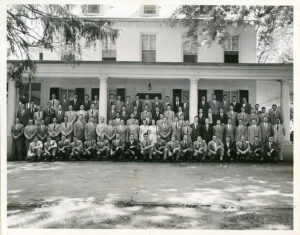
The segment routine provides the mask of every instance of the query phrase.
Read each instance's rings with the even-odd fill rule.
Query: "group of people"
[[[253,108],[244,97],[242,103],[238,103],[236,97],[232,97],[233,101],[229,102],[225,94],[222,102],[217,100],[215,94],[212,95],[212,100],[208,102],[205,97],[201,97],[198,116],[193,117],[193,123],[189,123],[189,104],[186,96],[183,102],[177,96],[172,104],[167,96],[163,102],[157,97],[150,101],[148,94],[142,101],[137,94],[133,102],[128,95],[125,102],[121,101],[121,96],[110,95],[107,105],[107,123],[104,117],[99,117],[99,103],[97,95],[92,102],[87,94],[83,101],[78,100],[76,93],[71,101],[64,95],[60,102],[53,93],[45,109],[32,103],[27,107],[21,104],[11,131],[13,142],[13,154],[16,160],[24,160],[37,161],[46,160],[50,161],[59,160],[102,160],[125,161],[169,161],[173,162],[186,161],[278,161],[283,160],[282,144],[285,136],[281,112],[275,103],[268,112],[264,106],[260,111],[257,103]]]

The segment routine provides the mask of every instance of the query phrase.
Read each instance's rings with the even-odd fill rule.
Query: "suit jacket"
[[[180,142],[180,147],[182,150],[187,149],[189,149],[193,147],[192,142],[192,141],[188,139],[186,142],[183,140]]]
[[[218,128],[218,125],[216,125],[213,127],[213,131],[214,135],[216,135],[218,139],[220,139],[222,142],[224,138],[224,125],[220,125]]]
[[[49,101],[51,104],[51,108],[55,110],[57,110],[60,102],[58,102],[60,101],[56,99],[52,99]]]
[[[233,106],[233,111],[237,112],[235,113],[240,113],[241,111],[241,104],[236,102],[235,104],[233,103],[230,104]]]
[[[161,112],[158,113],[158,115],[155,111],[153,112],[152,113],[152,117],[156,122],[157,124],[157,122],[160,118],[160,116]]]
[[[59,149],[61,149],[65,147],[66,149],[66,147],[70,147],[71,143],[71,141],[67,139],[63,142],[61,139],[58,143],[59,144],[57,144]]]
[[[226,103],[224,100],[221,104],[224,110],[224,113],[227,113],[229,111],[230,105],[230,103],[227,99]]]
[[[148,100],[144,100],[143,103],[143,111],[146,104],[148,104],[149,109],[147,110],[151,111],[152,105],[152,101]]]
[[[197,137],[201,135],[201,127],[200,123],[197,123],[197,126],[195,126],[195,123],[194,123],[189,126],[192,128],[191,139],[193,142],[197,140]]]
[[[226,113],[221,114],[223,115],[220,114],[216,115],[215,118],[215,122],[216,124],[217,120],[220,120],[222,124],[227,124],[227,122],[228,118]]]
[[[77,115],[76,111],[72,110],[73,111],[67,111],[65,112],[65,116],[68,116],[68,120],[69,122],[73,122],[74,123],[77,119]]]
[[[263,123],[260,125],[261,129],[261,139],[262,143],[263,143],[267,141],[268,141],[269,136],[272,136],[273,134],[273,128],[272,124],[268,123],[267,124],[265,127],[264,123]]]
[[[233,152],[235,152],[236,148],[236,143],[234,141],[230,141],[228,146],[226,142],[224,142],[224,153],[227,154],[227,153],[230,149],[231,154]]]
[[[132,119],[133,118],[129,118],[126,123],[128,126],[132,124],[133,124],[137,123],[135,122],[139,120],[134,118]]]
[[[55,118],[57,119],[57,123],[59,123],[60,125],[60,123],[64,122],[65,111],[61,110],[60,115],[58,110],[57,109],[55,112]]]
[[[199,150],[199,148],[207,148],[207,144],[206,144],[205,140],[200,141],[202,142],[196,141],[193,142],[193,146],[194,150]]]
[[[120,139],[124,140],[122,141],[127,141],[128,134],[128,130],[127,126],[123,125],[118,125],[116,128],[116,133],[120,134]]]
[[[152,107],[151,108],[153,114],[155,111],[156,107],[159,107],[159,112],[163,112],[164,109],[163,106],[162,102],[158,101],[157,104],[154,100],[152,103]]]
[[[108,140],[103,140],[105,141],[98,141],[96,144],[96,149],[99,150],[103,149],[104,147],[108,147],[109,149],[110,145]]]
[[[73,110],[76,111],[78,111],[80,108],[81,102],[77,99],[76,103],[73,99],[72,101],[71,99],[70,104],[71,105],[73,106]]]
[[[208,142],[212,140],[213,133],[213,129],[212,125],[208,125],[208,129],[206,126],[206,125],[202,125],[201,128],[201,133],[202,139],[206,141],[206,143],[210,143]]]
[[[53,147],[55,147],[56,149],[57,145],[57,144],[55,140],[50,140],[49,144],[47,140],[44,144],[44,150],[49,151],[50,149],[48,148]]]
[[[165,118],[166,116],[167,118],[171,123],[174,119],[175,115],[173,111],[165,111],[164,114]]]
[[[52,121],[52,120],[55,115],[55,113],[54,109],[50,109],[50,112],[48,108],[47,108],[44,113],[45,113],[45,118],[44,116],[45,124],[47,125],[53,122]]]
[[[217,99],[215,102],[211,101],[209,102],[210,106],[211,110],[212,108],[212,113],[216,115],[219,114],[219,110],[222,106],[221,101],[220,103]]]
[[[178,112],[178,108],[183,106],[182,102],[178,101],[178,106],[176,101],[175,100],[173,106],[174,108],[173,109],[174,113],[177,113]]]
[[[284,141],[284,137],[286,133],[284,128],[282,124],[279,124],[278,127],[276,123],[274,126],[273,124],[273,132],[274,142],[281,143]]]
[[[231,141],[234,141],[235,139],[235,129],[236,127],[234,125],[228,126],[228,124],[225,124],[224,127],[225,137],[224,137],[225,139],[228,135],[230,137]]]
[[[48,135],[48,126],[44,125],[43,124],[43,129],[40,124],[37,128],[37,135],[40,140],[45,141],[46,141],[46,139]]]
[[[168,149],[168,151],[172,151],[171,152],[176,148],[180,148],[180,145],[178,141],[173,141],[175,142],[169,141],[166,146]]]
[[[243,144],[242,141],[238,141],[236,144],[237,151],[241,150],[239,151],[245,151],[246,149],[250,150],[250,146],[249,142],[245,141],[244,142]]]
[[[203,113],[201,114],[199,113],[198,115],[199,119],[199,123],[202,125],[206,124],[205,123],[205,119],[207,118],[207,114]]]
[[[106,136],[107,134],[107,124],[105,123],[99,123],[96,127],[96,133],[98,137],[99,135],[99,137],[103,135]]]
[[[144,111],[142,113],[141,111],[140,118],[141,122],[142,120],[146,119],[146,116],[148,112],[149,115],[150,113],[150,119],[152,116],[152,114],[149,110],[147,113]]]
[[[61,125],[61,134],[66,136],[67,139],[71,138],[72,133],[73,129],[73,123],[71,122],[66,122],[68,123],[63,122]]]
[[[31,107],[27,109],[27,110],[29,117],[29,118],[34,119],[34,114],[37,110],[38,112],[38,109],[34,107],[32,109]]]
[[[20,109],[17,113],[17,117],[19,118],[20,123],[24,126],[26,126],[28,123],[29,117],[29,113],[24,109],[23,113]]]
[[[39,124],[42,119],[43,121],[45,117],[46,116],[44,111],[36,111],[33,116],[34,121],[36,125],[40,125]]]
[[[242,120],[242,124],[246,126],[249,124],[249,115],[246,113],[238,113],[237,118],[239,121],[241,119]]]
[[[91,104],[94,104],[94,108],[98,110],[99,110],[99,100],[95,100],[91,101]],[[108,108],[109,110],[109,105]]]
[[[137,104],[137,101],[136,100],[132,102],[133,107],[134,106],[137,106],[137,110],[140,114],[143,110],[143,105],[141,100],[140,99]]]
[[[238,126],[236,127],[235,140],[236,142],[241,140],[241,136],[244,136],[246,141],[248,137],[247,131],[247,127],[243,125],[242,126]]]
[[[121,108],[124,104],[124,102],[122,101],[117,101],[119,100],[115,101],[116,112],[120,112],[119,113],[121,112]]]
[[[261,141],[261,130],[260,126],[255,126],[255,127],[251,125],[251,126],[248,127],[248,140],[250,143],[250,144],[254,143],[254,137],[257,136],[258,136],[259,141]]]
[[[243,107],[245,109],[245,113],[250,114],[251,110],[251,105],[248,103],[242,103],[241,105],[241,109]]]
[[[108,112],[108,116],[107,114],[108,118],[107,116],[108,120],[114,120],[116,117],[116,111],[115,110],[113,111],[114,110],[109,110]]]
[[[96,140],[96,124],[93,124],[90,122],[86,124],[85,127],[85,139],[89,139],[89,138],[93,140]]]
[[[171,134],[171,129],[172,131],[171,126],[172,125],[166,124],[167,125],[161,124],[158,129],[159,134],[161,135],[164,140],[166,135],[167,136],[169,137]]]
[[[256,143],[255,142],[251,144],[250,145],[250,149],[253,153],[256,149],[261,149],[262,151],[262,147],[263,147],[260,141]]]
[[[124,105],[125,103],[127,113],[131,114],[133,110],[133,107],[132,102],[127,102],[129,103],[125,102]]]
[[[112,150],[116,150],[117,147],[125,147],[125,143],[122,139],[116,140],[116,139],[112,141],[111,148]]]
[[[76,121],[74,124],[73,133],[74,137],[76,136],[79,140],[83,140],[84,139],[85,129],[85,124],[81,121]]]
[[[230,110],[228,113],[227,111],[227,122],[230,117],[232,121],[232,123],[235,127],[237,124],[237,112],[233,111],[231,114]]]
[[[182,133],[181,135],[182,137],[186,134],[188,138],[188,139],[192,140],[192,136],[193,128],[191,126],[183,125],[181,129]]]
[[[183,108],[182,109],[185,115],[184,117],[186,121],[187,120],[189,119],[189,104],[187,101],[185,104],[184,102],[182,106]]]
[[[120,114],[120,118],[125,121],[126,124],[127,120],[128,119],[130,114],[125,110],[126,111],[121,111]]]
[[[180,141],[182,137],[181,134],[182,136],[182,124],[181,126],[179,122],[175,123],[177,122],[174,122],[171,124],[172,128],[172,136],[175,136],[175,139],[178,141]]]
[[[92,109],[94,110],[89,109],[87,112],[87,122],[89,122],[90,118],[93,116],[96,122],[97,121],[98,122],[99,115],[98,117],[99,111],[96,109]]]
[[[273,141],[271,144],[271,147],[268,140],[264,145],[263,149],[264,149],[265,152],[269,152],[272,150],[270,149],[278,150],[278,146],[276,142]]]
[[[116,127],[112,125],[110,126],[109,124],[107,127],[107,138],[110,140],[114,138],[115,138],[116,132]]]
[[[82,121],[85,123],[86,123],[89,118],[88,116],[88,112],[84,110],[80,110],[76,112],[76,116],[79,117],[81,114],[83,117]],[[97,118],[95,121],[97,122]]]
[[[67,111],[69,108],[70,102],[67,98],[66,100],[62,100],[61,102],[62,108],[62,110]]]
[[[135,149],[139,149],[140,145],[139,141],[135,139],[134,139],[132,143],[131,142],[130,140],[126,141],[125,146],[126,149],[129,149],[132,150],[132,148],[130,149],[130,147],[132,147]]]
[[[183,115],[184,116],[184,120],[186,120],[185,114],[186,115],[182,110],[181,112],[174,113],[176,114],[174,115],[178,117],[179,120],[180,118],[180,116]]]
[[[266,113],[261,113],[259,116],[259,124],[262,124],[263,122],[264,117],[265,117],[269,118],[266,120],[270,121],[269,113],[265,112]]]
[[[252,120],[256,120],[256,123],[258,126],[259,122],[259,115],[254,113],[255,114],[249,114],[248,119],[249,117],[249,125],[252,125]]]
[[[270,122],[273,126],[276,122],[276,119],[279,118],[282,124],[283,119],[282,121],[282,116],[281,111],[277,109],[275,112],[272,110],[269,112],[269,116]]]
[[[24,128],[24,124],[23,126],[20,122],[18,125],[18,127],[15,125],[14,124],[11,128],[11,134],[15,136],[19,136],[18,139],[19,141],[19,139],[22,140],[23,138]],[[15,140],[14,138],[13,140]]]
[[[203,109],[203,112],[206,116],[208,112],[209,107],[210,109],[210,104],[206,101],[204,102],[200,101],[198,106],[199,108],[200,110],[200,108]]]
[[[168,102],[163,102],[163,111],[166,111],[167,110],[167,106],[170,105],[171,106],[171,110],[173,110],[173,106],[172,106],[171,102],[166,103]]]
[[[89,110],[91,105],[91,101],[89,100],[84,100],[83,103],[85,112],[86,111],[88,111]]]
[[[208,151],[213,150],[211,151],[216,151],[215,147],[214,146],[214,142],[212,139],[210,142],[209,140],[208,147]],[[216,142],[217,147],[222,146],[223,146],[223,144],[221,140],[217,139]]]
[[[61,125],[57,123],[54,125],[54,123],[50,124],[48,126],[48,134],[51,135],[51,134],[56,135],[56,136],[60,134],[60,131]]]
[[[139,140],[139,130],[140,132],[139,127],[139,125],[128,125],[128,137],[132,134],[134,135],[134,139],[137,140]]]

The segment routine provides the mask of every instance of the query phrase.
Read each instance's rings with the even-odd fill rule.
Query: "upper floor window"
[[[143,15],[156,15],[157,13],[157,6],[155,5],[143,5]]]
[[[155,62],[156,60],[156,35],[150,34],[142,34],[141,37],[142,58],[142,62]]]
[[[61,52],[61,60],[66,61],[74,61],[75,59],[75,48],[71,46],[66,45],[62,47]]]
[[[111,40],[107,39],[109,40],[105,40],[102,44],[102,60],[105,61],[116,61],[116,47],[115,43]]]
[[[87,5],[87,14],[100,14],[100,5],[90,4],[91,5]]]
[[[238,63],[239,61],[239,36],[227,36],[225,37],[224,52],[224,63]]]
[[[192,63],[197,63],[197,56],[198,52],[197,47],[197,35],[196,37],[184,38],[183,43],[183,62]]]

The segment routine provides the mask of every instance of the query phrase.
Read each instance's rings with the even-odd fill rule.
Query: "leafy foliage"
[[[61,48],[66,45],[75,49],[80,55],[82,42],[83,40],[87,46],[96,45],[96,41],[110,40],[114,41],[118,35],[118,30],[113,28],[110,21],[105,20],[86,18],[81,18],[71,12],[75,5],[38,5],[29,4],[25,5],[12,5],[7,8],[7,28],[8,56],[13,55],[18,57],[22,60],[9,67],[8,72],[9,77],[21,82],[21,75],[25,72],[30,72],[33,77],[36,67],[29,53],[32,48],[43,48],[52,50],[56,48]]]
[[[187,28],[187,36],[193,36],[197,35],[200,39],[199,46],[209,46],[214,40],[223,46],[226,34],[227,36],[229,28],[236,28],[241,26],[244,28],[251,26],[257,30],[257,42],[258,62],[293,62],[292,45],[291,41],[293,37],[292,28],[293,30],[293,6],[259,6],[215,5],[182,5],[175,10],[171,16],[172,24],[180,24]]]

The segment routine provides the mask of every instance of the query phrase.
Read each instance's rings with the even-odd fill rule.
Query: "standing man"
[[[116,132],[120,135],[120,139],[122,139],[124,143],[128,140],[127,139],[128,131],[127,126],[124,125],[124,120],[121,120],[120,123],[120,125],[116,126]]]
[[[232,98],[233,100],[231,104],[233,107],[233,111],[237,113],[240,113],[241,111],[241,104],[237,102],[237,100],[236,96],[233,96]]]
[[[137,108],[137,112],[140,113],[141,113],[143,109],[142,100],[141,102],[138,95],[135,96],[135,101],[133,101],[133,106],[136,106]]]
[[[63,111],[67,111],[69,107],[70,103],[70,101],[68,99],[66,94],[63,94],[63,97],[61,102],[62,108]]]
[[[126,99],[125,104],[126,108],[126,112],[129,114],[131,114],[133,110],[133,105],[131,101],[131,97],[129,96],[127,96]]]
[[[241,119],[239,120],[239,124],[236,128],[235,139],[236,142],[240,141],[242,136],[244,136],[245,139],[248,140],[246,139],[248,135],[247,131],[247,127],[243,125],[243,120]]]
[[[33,125],[33,120],[31,119],[29,119],[28,124],[29,125],[25,126],[24,131],[25,140],[26,144],[26,152],[28,151],[29,147],[29,145],[33,140],[36,135],[37,130],[37,126]]]
[[[248,126],[249,122],[249,114],[246,113],[244,108],[242,106],[241,111],[241,113],[237,113],[239,114],[237,116],[238,120],[242,120],[242,122],[244,126]]]
[[[255,119],[253,119],[251,124],[252,125],[248,127],[248,142],[249,140],[250,144],[253,144],[254,142],[255,137],[258,137],[258,140],[261,141],[261,130],[259,126],[258,127]]]
[[[171,110],[171,105],[169,105],[171,104],[167,105],[166,111],[164,112],[164,116],[168,118],[167,119],[171,122],[173,122],[175,116],[174,111]]]
[[[140,130],[139,127],[139,123],[137,119],[133,119],[135,120],[135,122],[131,122],[128,126],[128,136],[133,135],[135,140],[139,140],[139,134]]]
[[[192,128],[191,139],[192,142],[196,141],[199,135],[200,137],[201,133],[201,125],[200,125],[198,116],[195,116],[194,119],[194,123],[189,126]]]
[[[24,127],[19,121],[19,117],[15,118],[15,123],[11,128],[12,144],[12,156],[14,156],[14,160],[23,160],[22,151],[22,147],[24,138],[23,137],[24,131]]]
[[[229,110],[227,113],[228,120],[230,118],[232,121],[232,125],[235,126],[237,125],[237,112],[234,111],[234,106],[232,105],[230,105]]]
[[[42,141],[43,143],[46,142],[48,135],[48,125],[47,127],[44,123],[44,120],[41,120],[39,126],[37,128],[37,135],[38,139]]]
[[[61,123],[61,129],[60,127],[61,135],[61,136],[65,136],[67,138],[65,139],[70,139],[72,141],[73,124],[73,123],[68,121],[68,116],[66,116],[64,117],[64,121],[65,122]]]
[[[189,119],[189,101],[187,96],[185,96],[183,101],[182,110],[184,114],[184,119],[187,120]]]
[[[283,147],[284,137],[286,133],[286,132],[283,125],[281,123],[280,119],[278,118],[277,117],[275,125],[273,125],[273,131],[274,135],[273,139],[275,143],[276,143],[279,148],[279,160],[282,161],[283,161]]]
[[[65,113],[66,112],[62,110],[62,105],[59,105],[57,110],[55,112],[55,116],[57,120],[57,123],[61,124],[64,120]]]
[[[51,138],[57,142],[60,140],[60,133],[61,125],[57,123],[57,122],[56,118],[53,118],[53,123],[49,125],[48,126],[48,135],[52,137]]]
[[[76,136],[78,140],[84,141],[82,140],[84,140],[85,128],[85,123],[83,121],[83,115],[79,115],[78,118],[78,120],[74,123],[73,134],[74,138]]]
[[[113,124],[113,122],[114,121],[110,120],[109,119],[107,128],[107,132],[106,136],[110,144],[111,144],[114,139],[115,139],[116,135],[116,128]]]
[[[152,113],[156,112],[158,110],[160,112],[164,111],[163,110],[163,105],[159,100],[158,96],[155,96],[154,102],[152,104],[152,108],[151,106]]]
[[[55,111],[58,109],[59,102],[60,101],[56,99],[56,95],[54,94],[51,95],[51,100],[49,101],[51,104],[52,109]]]
[[[23,104],[21,104],[20,109],[17,113],[17,117],[19,118],[20,124],[21,124],[25,127],[28,123],[29,115],[25,108],[25,105]]]
[[[204,95],[203,97],[202,95],[201,100],[199,104],[199,109],[202,109],[203,111],[203,113],[206,117],[208,113],[208,111],[209,107],[210,109],[210,104],[206,101],[206,97]]]
[[[192,140],[192,137],[193,129],[190,124],[189,121],[190,120],[185,120],[187,121],[183,122],[183,125],[181,129],[182,131],[181,136],[187,135],[188,139],[191,140]],[[196,130],[198,127],[198,125],[196,129],[194,129],[194,136],[197,132],[197,130]]]
[[[144,109],[146,104],[147,105],[149,109],[148,108],[149,112],[152,106],[152,103],[149,98],[149,97],[148,93],[145,97],[145,100],[143,101],[143,105]]]
[[[202,139],[206,141],[206,143],[208,143],[212,140],[213,132],[213,128],[211,124],[209,124],[209,119],[207,118],[205,119],[205,123],[201,128],[201,133]]]
[[[172,128],[172,136],[175,136],[175,138],[177,141],[181,141],[182,126],[179,125],[178,117],[176,116],[173,123],[171,124]]]
[[[73,106],[71,104],[69,107],[69,110],[65,112],[65,116],[69,117],[68,118],[68,121],[72,123],[75,123],[77,119],[77,115],[76,111],[73,110]]]
[[[95,94],[94,99],[91,103],[92,104],[93,103],[94,104],[94,108],[97,110],[99,110],[99,99],[97,94],[96,96]]]
[[[212,101],[209,102],[211,110],[212,108],[212,112],[214,115],[218,115],[219,113],[220,108],[222,104],[221,103],[220,101],[216,100],[216,95],[214,94],[212,94]]]
[[[35,106],[34,101],[31,101],[30,106],[28,109],[29,118],[34,119],[34,116],[33,118],[35,111],[36,113],[37,109]]]
[[[267,117],[267,120],[269,120],[269,114],[270,113],[266,112],[266,108],[264,107],[262,107],[262,111],[260,115],[259,116],[259,120],[260,126],[264,121],[264,117]]]
[[[73,100],[71,100],[70,105],[72,105],[72,106],[74,110],[74,111],[78,111],[80,108],[81,103],[80,102],[78,99],[78,96],[75,92]]]
[[[224,111],[224,113],[227,113],[229,111],[230,103],[227,98],[227,95],[223,95],[223,98],[222,107]]]
[[[264,117],[263,122],[260,126],[261,128],[261,140],[263,144],[267,141],[268,141],[268,138],[273,135],[273,128],[272,123],[271,125],[268,121],[268,118],[266,117]]]
[[[117,100],[115,102],[115,108],[116,112],[119,112],[120,114],[121,110],[121,109],[124,104],[125,103],[121,100],[121,96],[117,96]]]
[[[107,107],[108,110],[112,108],[111,107],[113,104],[114,106],[116,101],[114,95],[114,94],[110,94],[109,96]],[[98,96],[97,99],[98,101]]]
[[[85,126],[85,138],[86,140],[90,139],[92,140],[96,140],[96,124],[94,122],[94,117],[91,117],[89,123],[88,122]]]
[[[269,119],[271,120],[269,120],[272,125],[274,125],[276,123],[276,119],[277,119],[281,120],[279,121],[282,122],[282,115],[280,110],[278,109],[276,104],[274,104],[272,105],[272,109],[269,113]]]
[[[38,106],[38,108],[36,112],[35,112],[33,116],[34,122],[36,125],[39,125],[42,119],[43,121],[45,117],[45,113],[42,109],[42,106]]]
[[[163,110],[166,111],[167,110],[167,106],[170,105],[172,109],[172,106],[170,102],[169,96],[165,96],[165,100],[163,104]]]
[[[228,137],[230,137],[231,141],[234,141],[235,139],[235,127],[236,126],[232,125],[232,121],[230,117],[228,120],[228,123],[224,126],[225,138]]]
[[[96,128],[96,133],[98,137],[97,139],[101,137],[103,134],[104,138],[107,134],[107,124],[105,122],[105,118],[101,116],[100,119],[100,121]]]
[[[220,110],[219,114],[215,117],[215,121],[217,121],[219,119],[223,125],[228,123],[227,122],[228,117],[226,113],[225,113],[223,108],[220,108]]]
[[[160,118],[161,111],[159,107],[160,106],[156,106],[154,112],[152,113],[152,117],[155,121],[157,124],[157,122]],[[155,104],[155,103],[156,102],[152,103]]]
[[[179,97],[177,95],[175,98],[174,111],[174,113],[177,113],[179,111],[179,107],[182,107],[182,104]]]
[[[45,119],[45,124],[48,125],[52,123],[52,119],[54,118],[55,114],[54,109],[52,109],[51,104],[52,106],[51,102],[48,102],[47,105],[47,109],[45,111],[45,116],[44,121]]]
[[[242,99],[242,103],[241,108],[244,108],[245,112],[245,113],[250,114],[251,109],[251,105],[248,103],[247,104],[247,100],[244,96]]]
[[[222,125],[220,120],[218,119],[216,124],[213,128],[213,132],[215,136],[216,135],[218,139],[220,139],[223,143],[224,139],[224,125]]]
[[[89,110],[91,105],[91,101],[89,99],[89,95],[87,94],[86,93],[85,98],[83,104],[84,106],[84,110],[87,111]]]

